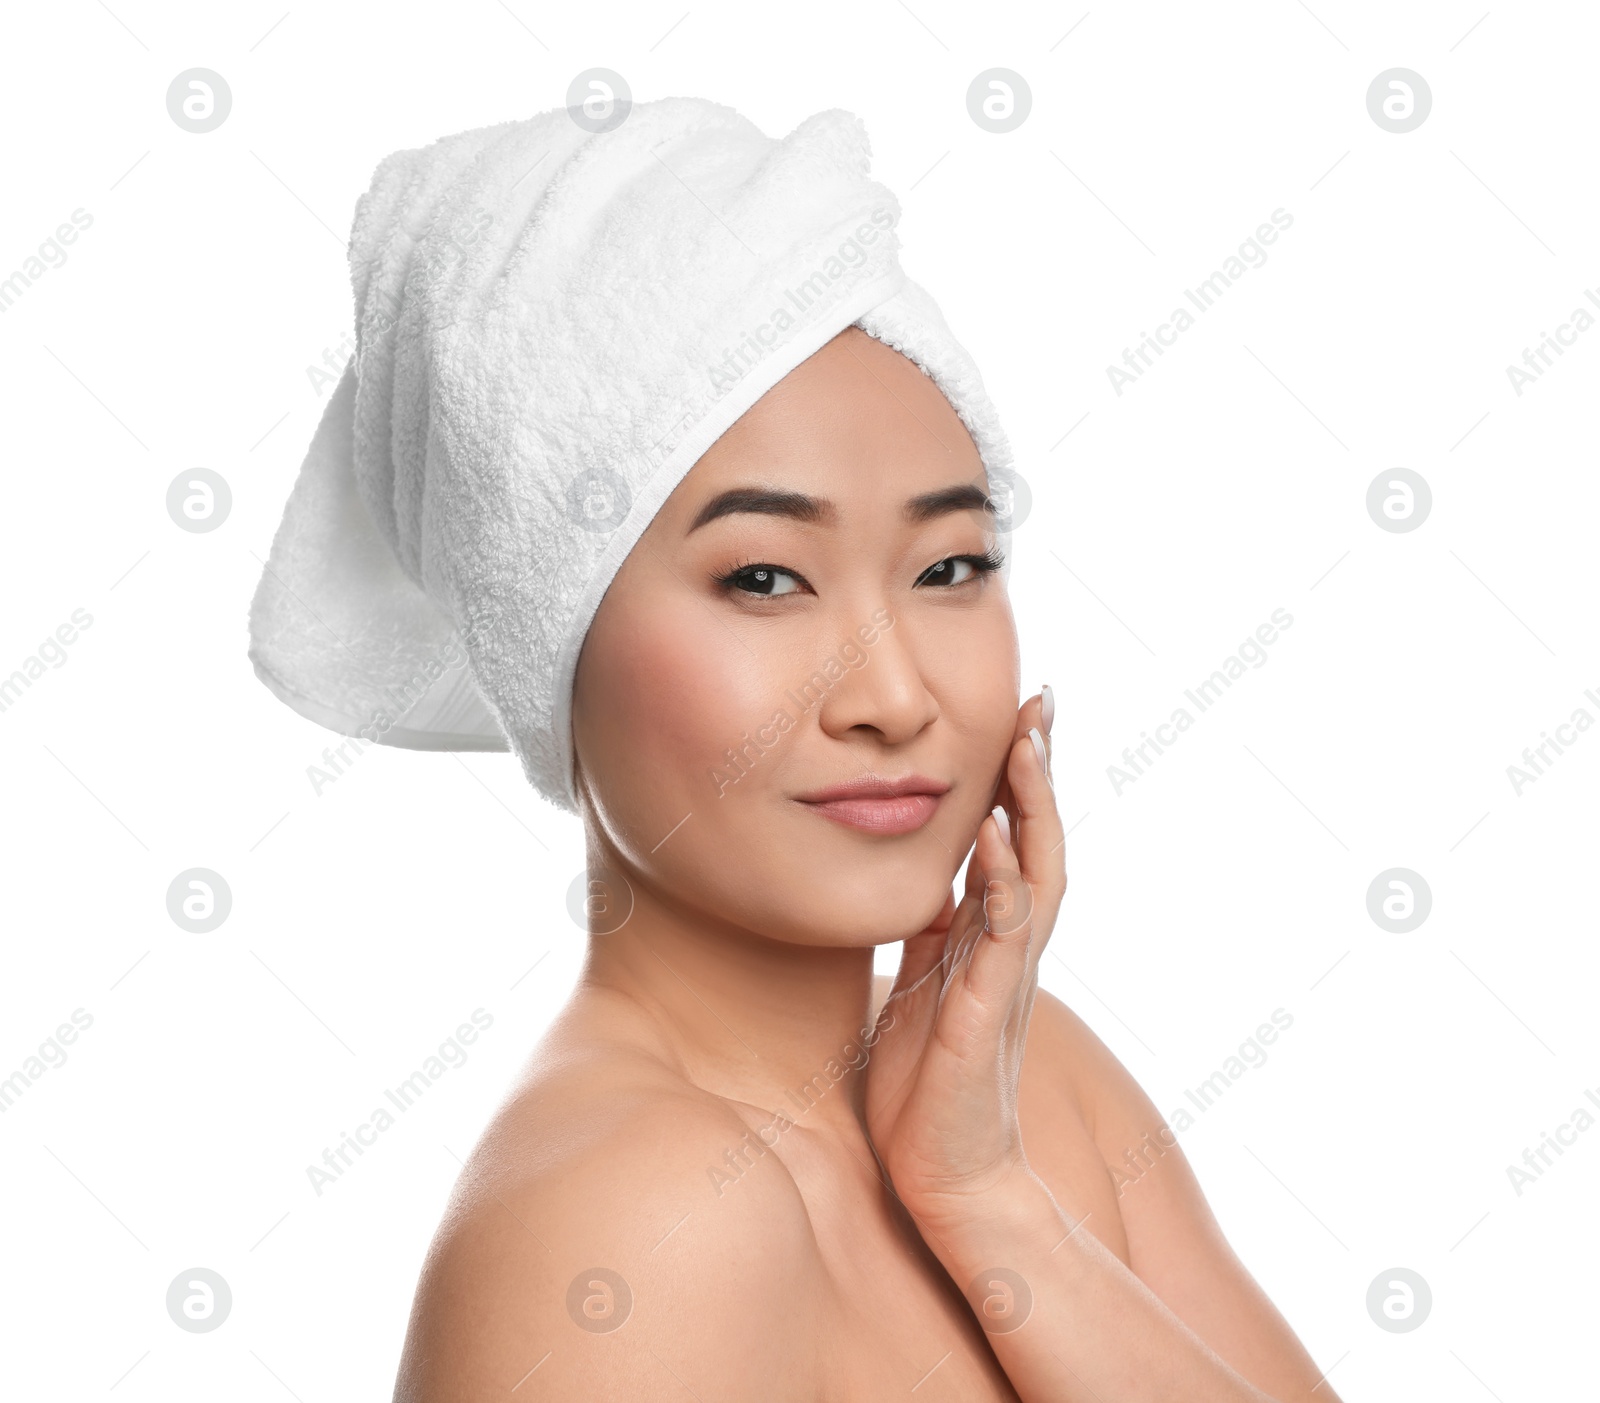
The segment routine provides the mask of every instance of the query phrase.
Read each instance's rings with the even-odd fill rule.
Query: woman
[[[562,147],[566,170],[523,206],[486,170],[482,144],[451,177],[463,200],[501,191],[488,212],[516,237],[440,268],[440,211],[372,254],[370,268],[400,267],[412,307],[380,328],[356,291],[369,344],[412,317],[428,353],[407,371],[404,333],[350,383],[355,490],[407,578],[467,634],[472,678],[536,786],[582,814],[590,878],[588,956],[578,985],[465,1166],[421,1276],[396,1388],[399,1403],[517,1397],[859,1399],[1335,1400],[1310,1357],[1228,1247],[1161,1116],[1112,1053],[1035,979],[1064,892],[1063,831],[1049,774],[1050,690],[1018,703],[1018,647],[1002,569],[1006,533],[990,491],[1005,454],[978,381],[933,316],[895,320],[885,268],[866,268],[785,342],[777,334],[719,396],[689,402],[674,448],[586,459],[619,465],[598,548],[588,517],[550,526],[538,551],[591,565],[585,588],[532,599],[540,627],[568,642],[547,661],[523,634],[527,543],[512,575],[492,577],[499,530],[537,493],[529,440],[464,429],[451,389],[493,357],[494,314],[453,342],[447,332],[504,298],[520,326],[560,322],[559,302],[533,315],[537,236],[584,177],[632,191],[664,147],[742,238],[762,226],[753,183],[784,193],[786,254],[751,236],[752,269],[803,267],[819,246],[793,230],[865,174],[864,152],[818,119],[776,145],[708,106],[675,99],[636,108],[625,125]],[[270,651],[269,602],[258,598],[256,667],[298,709],[353,733],[355,711]],[[372,734],[411,744],[472,744],[458,683]],[[506,394],[541,424],[571,422],[571,454],[593,449],[607,427],[549,395]],[[683,258],[674,287],[736,260],[727,250],[699,253],[652,222],[654,244]],[[640,351],[628,404],[657,403],[665,383]],[[873,949],[904,941],[898,976],[874,981]],[[400,420],[362,427],[367,383]],[[602,202],[586,201],[592,245],[609,245]],[[602,175],[631,126],[635,164]],[[546,712],[516,688],[548,672]],[[666,305],[656,346],[692,318]],[[708,120],[723,135],[708,147],[683,135]],[[754,292],[707,341],[764,304]],[[418,399],[431,401],[422,425],[402,421]],[[636,449],[660,424],[626,427]],[[962,900],[951,887],[970,852]]]

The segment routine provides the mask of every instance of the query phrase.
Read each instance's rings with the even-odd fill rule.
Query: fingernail
[[[1041,717],[1044,733],[1050,733],[1053,722],[1055,707],[1052,688],[1045,683],[1041,688],[1042,703],[1041,710]]]
[[[1009,845],[1011,841],[1011,836],[1009,822],[1004,806],[996,805],[992,812],[1000,831],[1001,835]]]
[[[1030,728],[1028,734],[1033,746],[1040,768],[1053,790],[1053,781],[1050,776],[1045,746],[1038,728]]]

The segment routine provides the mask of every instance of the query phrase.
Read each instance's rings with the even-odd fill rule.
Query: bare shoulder
[[[502,1108],[464,1170],[421,1274],[396,1388],[395,1403],[456,1403],[504,1397],[532,1374],[540,1398],[623,1397],[642,1400],[748,1395],[782,1400],[814,1397],[806,1339],[815,1337],[821,1268],[802,1198],[776,1154],[763,1154],[743,1115],[641,1057],[614,1049],[566,1059],[534,1077]]]
[[[1030,1056],[1036,1049],[1051,1078],[1069,1092],[1090,1133],[1099,1141],[1102,1129],[1112,1129],[1127,1111],[1133,1111],[1137,1120],[1145,1109],[1154,1117],[1153,1130],[1162,1120],[1124,1065],[1096,1033],[1067,1003],[1044,989],[1037,990],[1029,1026],[1028,1047]],[[1120,1146],[1107,1160],[1121,1159]]]

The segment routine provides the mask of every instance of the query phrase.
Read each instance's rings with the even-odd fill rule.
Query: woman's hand
[[[898,1196],[922,1226],[936,1231],[963,1223],[990,1191],[1028,1171],[1017,1120],[1017,1090],[1039,959],[1049,937],[1065,890],[1064,837],[1048,770],[1042,695],[1023,705],[997,797],[1008,818],[1013,841],[990,814],[979,828],[962,901],[957,906],[953,891],[935,921],[904,944],[901,965],[879,1018],[877,1040],[866,1071],[866,1115],[870,1138]]]

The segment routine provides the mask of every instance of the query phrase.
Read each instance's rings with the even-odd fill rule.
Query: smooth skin
[[[1158,1145],[1163,1118],[1113,1053],[1035,977],[1065,890],[1064,839],[1047,770],[1052,722],[1043,692],[1019,704],[1017,635],[1000,575],[981,566],[997,543],[978,449],[932,380],[892,348],[852,327],[780,380],[697,462],[652,521],[608,591],[582,649],[574,693],[574,737],[591,883],[590,943],[580,979],[462,1172],[421,1274],[396,1387],[396,1403],[609,1398],[637,1400],[956,1400],[1198,1399],[1339,1403],[1312,1359],[1228,1246],[1179,1147],[1164,1148],[1130,1184],[1126,1152]],[[864,774],[929,777],[951,785],[922,829],[894,836],[837,825],[795,797]],[[992,1269],[1010,1264],[1028,1280],[1034,1303],[1022,1328],[998,1332]],[[898,976],[873,979],[874,948],[904,941]],[[740,488],[769,493],[737,510],[707,510]],[[971,853],[963,896],[952,888]]]

